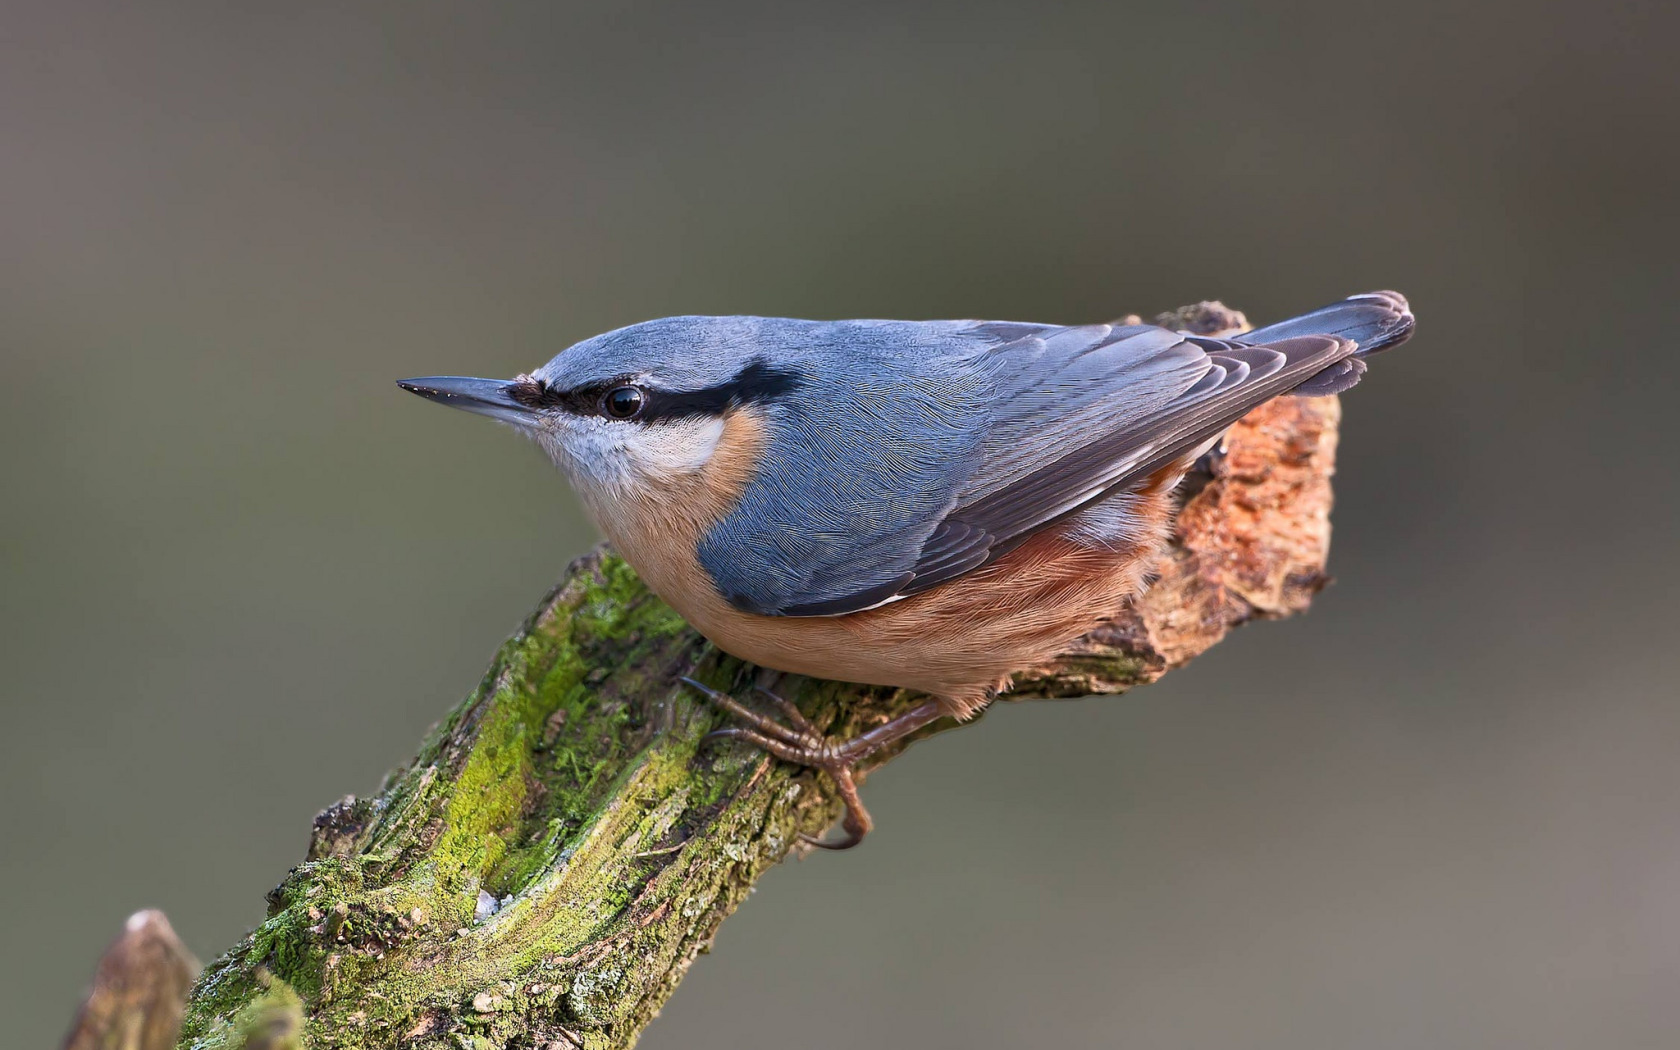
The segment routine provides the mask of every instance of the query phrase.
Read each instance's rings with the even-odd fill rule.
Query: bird
[[[973,718],[1021,671],[1040,665],[1139,594],[1169,533],[1177,484],[1241,416],[1273,397],[1338,395],[1361,381],[1370,356],[1406,341],[1416,322],[1404,295],[1382,291],[1359,294],[1271,325],[1219,337],[1137,323],[1067,325],[993,321],[808,320],[750,316],[674,316],[631,325],[574,344],[534,371],[508,380],[439,375],[398,381],[403,390],[512,425],[532,437],[567,478],[598,528],[651,589],[720,650],[773,671],[916,691],[927,698],[895,719],[847,739],[826,737],[789,702],[766,690],[780,720],[692,679],[684,679],[735,720],[718,735],[740,738],[786,761],[819,768],[833,778],[845,807],[840,839],[809,841],[832,849],[855,847],[873,826],[855,784],[857,763],[941,717]]]

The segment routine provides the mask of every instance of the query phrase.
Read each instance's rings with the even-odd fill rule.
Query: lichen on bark
[[[759,671],[715,650],[642,585],[630,566],[602,548],[578,560],[498,654],[477,689],[432,732],[411,764],[389,776],[373,799],[344,799],[317,818],[307,857],[269,895],[265,922],[205,970],[192,993],[179,1046],[207,1050],[246,1046],[254,1016],[295,995],[302,1026],[290,1037],[307,1048],[613,1048],[630,1046],[753,883],[797,845],[800,833],[820,833],[840,811],[827,780],[734,742],[706,743],[721,717],[676,681],[684,673],[739,692]],[[1047,667],[1021,676],[1008,700],[1119,692],[1181,665],[1245,620],[1300,611],[1323,582],[1338,407],[1335,399],[1280,399],[1260,408],[1232,429],[1229,452],[1213,478],[1187,499],[1152,589]],[[894,691],[788,677],[778,688],[829,731],[853,732],[902,711],[915,698]],[[1168,319],[1182,327],[1229,328],[1241,318],[1216,304],[1200,304]]]

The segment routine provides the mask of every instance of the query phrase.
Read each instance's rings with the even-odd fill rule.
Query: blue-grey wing
[[[1278,395],[1310,385],[1309,393],[1329,393],[1350,386],[1364,370],[1353,341],[1326,335],[1303,335],[1260,346],[1183,334],[1147,326],[1132,326],[1114,330],[1109,344],[1089,355],[1117,367],[1111,378],[1097,382],[1101,395],[1069,394],[1058,369],[1028,370],[1027,374],[1057,376],[1049,384],[1030,380],[1003,401],[981,466],[928,541],[903,596],[945,583],[1000,556],[1036,531],[1129,488],[1223,432],[1255,406]],[[1020,350],[1000,346],[998,356],[1013,358]]]
[[[1019,326],[995,326],[1005,334],[986,358],[997,379],[997,402],[980,467],[928,541],[903,595],[925,590],[986,564],[1037,530],[1125,490],[1219,435],[1255,406],[1284,393],[1319,397],[1346,391],[1364,376],[1368,356],[1408,340],[1416,323],[1405,297],[1393,291],[1359,294],[1302,315],[1226,340],[1141,325],[1019,331]]]
[[[1127,488],[1226,429],[1255,405],[1306,383],[1338,389],[1330,373],[1362,372],[1353,340],[1330,335],[1292,335],[1264,345],[1200,337],[1148,325],[1067,327],[987,322],[957,327],[945,322],[938,338],[903,346],[906,326],[881,326],[858,359],[830,355],[821,381],[795,405],[779,407],[777,446],[733,513],[701,542],[701,559],[728,600],[744,610],[773,615],[838,615],[871,608],[960,577],[990,562],[1036,531]]]

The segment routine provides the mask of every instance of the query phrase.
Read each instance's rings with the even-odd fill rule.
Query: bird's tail
[[[1253,345],[1263,345],[1298,336],[1329,335],[1349,340],[1357,344],[1355,352],[1297,386],[1290,393],[1303,396],[1319,396],[1343,392],[1356,384],[1366,371],[1365,358],[1404,342],[1414,331],[1415,319],[1404,296],[1394,291],[1376,291],[1353,296],[1299,316],[1238,335],[1233,341]]]

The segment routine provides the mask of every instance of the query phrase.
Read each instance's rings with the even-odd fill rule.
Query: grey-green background
[[[1658,2],[996,4],[103,4],[10,0],[0,17],[0,919],[0,1011],[11,1047],[52,1045],[106,941],[133,908],[163,906],[194,950],[209,958],[261,917],[262,895],[301,854],[314,812],[345,792],[366,792],[476,680],[495,646],[592,535],[557,474],[507,430],[402,395],[393,378],[439,372],[511,375],[606,327],[681,312],[1092,320],[1220,296],[1264,320],[1374,286],[1404,289],[1422,317],[1418,335],[1347,398],[1332,587],[1303,620],[1249,627],[1181,674],[1125,699],[1012,707],[920,748],[865,789],[880,828],[864,849],[773,871],[649,1032],[647,1047],[1670,1048],[1680,1037],[1680,547],[1676,538],[1676,190],[1680,151],[1673,4]]]

